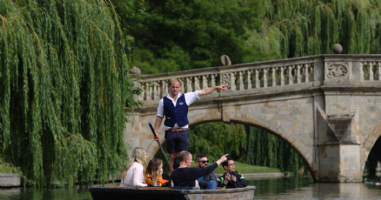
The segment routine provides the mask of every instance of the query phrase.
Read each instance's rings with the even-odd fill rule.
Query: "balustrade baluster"
[[[284,71],[284,67],[278,67],[277,70],[278,78],[277,82],[278,80],[278,85],[283,86],[285,84],[284,81],[284,77],[283,73]]]
[[[166,96],[167,95],[167,91],[168,85],[166,84],[166,80],[162,80],[161,83],[161,93],[160,98]]]
[[[268,87],[268,83],[267,74],[268,70],[266,69],[262,69],[262,78],[261,82],[263,82],[261,84],[263,88],[267,88]]]
[[[231,90],[235,91],[236,90],[235,77],[235,73],[234,72],[230,74],[231,82]]]
[[[242,72],[238,72],[238,86],[237,90],[244,90],[243,79]]]
[[[181,93],[185,93],[185,89],[183,88],[185,88],[184,83],[185,85],[184,78],[180,78],[178,79],[179,81],[181,86],[180,91]]]
[[[375,67],[376,69],[375,80],[381,80],[381,63],[380,62],[376,62],[376,66]]]
[[[210,87],[212,87],[216,86],[216,83],[215,76],[213,73],[211,76],[210,83]]]
[[[194,90],[197,91],[195,90],[200,90],[201,89],[200,86],[199,78],[200,77],[196,76],[194,78]]]
[[[215,77],[215,76],[216,75],[212,74],[210,76],[210,85],[209,83],[210,87],[215,87],[216,85],[215,80],[216,82]],[[217,90],[216,90],[214,91],[213,92],[213,93],[217,93]]]
[[[207,75],[203,75],[202,77],[201,75],[202,81],[202,89],[205,88],[209,87],[208,86],[208,84]]]
[[[255,88],[259,88],[260,86],[259,74],[259,70],[255,69],[254,71],[255,75],[254,79],[255,77]]]
[[[271,87],[275,87],[276,85],[276,77],[275,72],[276,74],[276,68],[272,67],[274,68],[269,69],[271,70],[270,85]]]
[[[314,81],[314,67],[313,63],[309,63],[311,64],[308,64],[309,74],[309,81],[312,82]]]
[[[157,92],[156,94],[157,88],[156,90],[157,85],[155,81],[152,81],[153,83],[151,91],[152,89],[151,97],[153,98],[150,100],[155,100],[156,98]]]
[[[292,85],[293,84],[293,80],[292,71],[293,66],[287,66],[286,69],[286,76],[287,74],[286,79],[286,81],[288,85]]]
[[[152,88],[148,82],[146,82],[147,88],[146,86],[147,90],[146,96],[147,100],[152,100]]]
[[[296,65],[296,73],[295,77],[296,79],[296,83],[299,84],[301,83],[301,76],[300,72],[301,66],[300,65]]]
[[[157,95],[159,100],[160,99],[164,96],[162,96],[163,92],[163,88],[162,81],[157,81],[158,87],[158,95]]]
[[[368,62],[368,65],[366,65],[367,72],[366,76],[366,80],[373,81],[374,78],[372,77],[374,77],[372,67],[372,65],[373,67],[372,62]]]
[[[153,100],[157,100],[158,98],[158,85],[156,81],[154,81],[153,92]]]
[[[251,73],[251,72],[250,70],[246,72],[246,82],[245,80],[246,89],[252,89]]]
[[[364,80],[365,76],[364,78],[364,68],[367,64],[367,62],[363,62],[361,66],[360,75],[360,80]]]
[[[304,64],[302,70],[302,82],[308,83],[309,81],[308,66],[308,64]]]
[[[188,92],[192,92],[193,91],[192,88],[192,78],[191,77],[187,77],[186,79],[185,77],[186,83],[186,91],[184,91],[184,93]]]

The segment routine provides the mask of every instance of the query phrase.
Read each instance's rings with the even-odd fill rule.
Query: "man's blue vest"
[[[181,127],[186,126],[189,122],[187,117],[188,109],[188,105],[186,104],[185,97],[186,96],[182,95],[177,99],[176,108],[173,104],[171,100],[166,97],[167,96],[163,97],[164,110],[164,114],[166,117],[164,124],[165,126],[169,127],[173,127],[177,123],[179,127]]]

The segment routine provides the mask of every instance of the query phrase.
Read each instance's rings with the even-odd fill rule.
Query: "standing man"
[[[197,179],[199,183],[200,189],[216,189],[217,185],[217,182],[215,174],[212,172],[204,176]],[[195,159],[197,168],[201,168],[208,167],[208,162],[209,162],[205,154],[198,154]]]
[[[173,170],[173,161],[180,151],[188,151],[189,143],[188,123],[189,123],[187,116],[188,112],[188,108],[196,99],[200,99],[201,96],[209,94],[216,90],[220,90],[227,91],[227,85],[223,85],[207,88],[193,92],[190,92],[183,94],[180,93],[181,84],[178,79],[171,79],[169,82],[169,94],[161,99],[157,109],[157,113],[154,130],[157,132],[165,115],[166,118],[164,124],[165,138],[166,140],[168,153],[170,154],[170,165],[171,173]],[[158,136],[154,140],[159,140]]]

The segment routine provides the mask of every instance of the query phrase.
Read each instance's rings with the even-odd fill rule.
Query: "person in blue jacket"
[[[189,92],[184,94],[180,94],[181,84],[178,79],[173,79],[169,81],[169,94],[162,98],[159,103],[157,110],[157,114],[156,118],[154,131],[157,132],[165,115],[166,118],[164,124],[165,138],[166,140],[168,153],[170,154],[170,167],[171,173],[173,170],[173,161],[180,151],[188,151],[189,143],[188,123],[189,123],[187,116],[188,112],[188,108],[195,100],[200,99],[201,96],[209,94],[216,90],[220,90],[227,91],[227,85],[223,85],[206,88],[193,92]],[[159,141],[159,136],[154,139]]]
[[[199,187],[202,189],[216,189],[217,186],[216,175],[212,172],[208,174],[208,175],[200,177],[197,179],[199,184]],[[208,167],[209,160],[208,160],[206,155],[204,154],[198,154],[195,159],[196,165],[197,167],[201,168]]]

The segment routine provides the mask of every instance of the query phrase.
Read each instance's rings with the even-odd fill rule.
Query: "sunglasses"
[[[204,164],[210,162],[207,160],[205,161],[197,161],[203,163]]]

